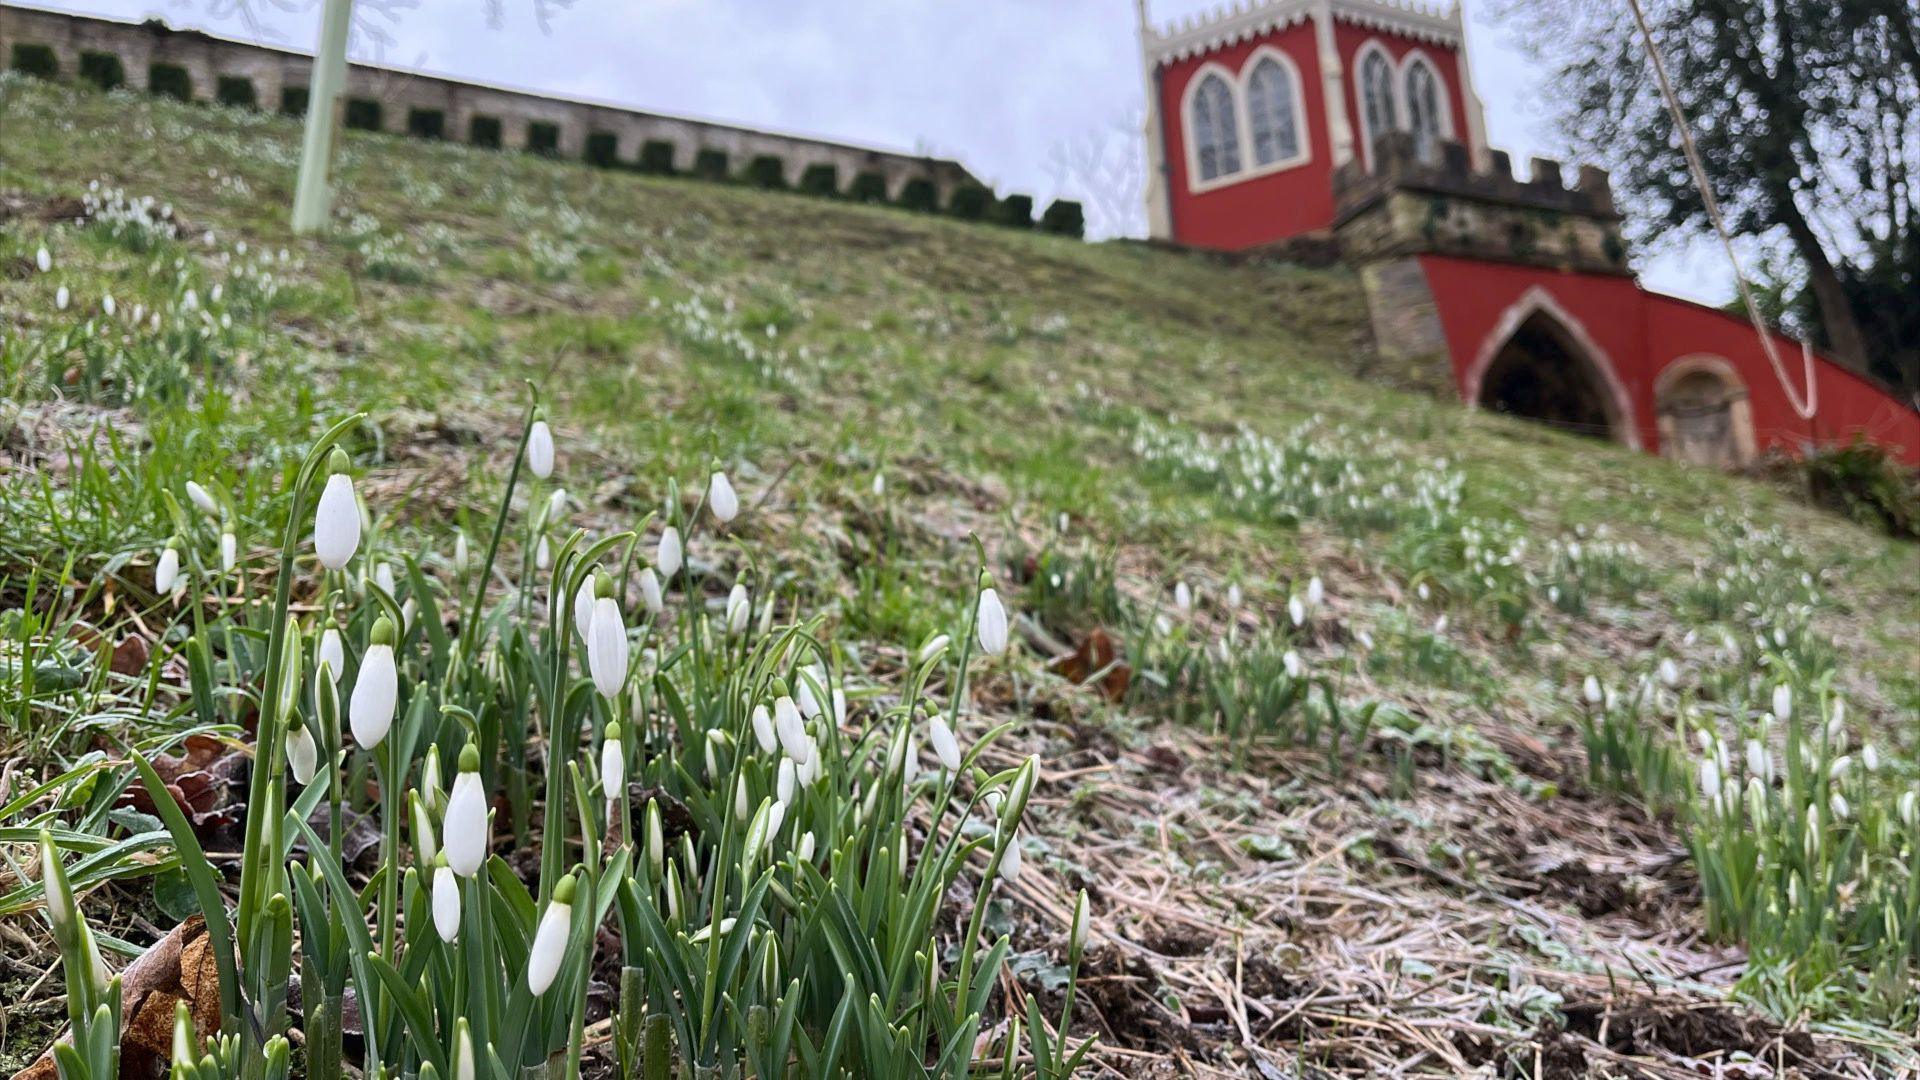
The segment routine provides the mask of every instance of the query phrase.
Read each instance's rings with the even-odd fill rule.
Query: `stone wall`
[[[378,102],[380,129],[397,134],[409,134],[412,119],[427,127],[436,113],[445,139],[471,141],[476,120],[497,121],[504,149],[532,149],[537,124],[558,137],[548,152],[564,158],[584,158],[593,135],[601,146],[612,138],[612,164],[639,165],[643,145],[652,141],[670,147],[673,168],[689,172],[702,151],[726,154],[728,170],[737,176],[758,156],[778,160],[785,183],[797,186],[810,166],[831,165],[837,190],[845,192],[862,173],[883,177],[887,198],[898,199],[913,179],[930,180],[943,207],[957,188],[979,182],[957,162],[637,110],[610,104],[560,98],[395,69],[351,64],[345,99]],[[77,78],[83,54],[102,53],[119,57],[128,89],[146,90],[155,65],[176,67],[186,72],[193,100],[214,101],[222,78],[247,79],[260,109],[297,111],[301,108],[312,62],[308,54],[238,41],[196,31],[175,30],[156,18],[139,24],[0,3],[0,65],[12,64],[16,45],[45,46],[54,54],[58,79]]]
[[[1454,141],[1443,142],[1423,161],[1411,134],[1395,131],[1376,142],[1375,167],[1370,173],[1355,161],[1334,172],[1335,232],[1347,257],[1363,262],[1425,253],[1451,255],[1599,273],[1631,275],[1621,223],[1604,170],[1582,166],[1572,189],[1565,186],[1559,161],[1533,158],[1529,181],[1515,180],[1507,153],[1492,150],[1488,172],[1473,171],[1467,149]]]

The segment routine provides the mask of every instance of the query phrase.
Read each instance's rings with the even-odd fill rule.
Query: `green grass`
[[[1511,726],[1569,752],[1582,743],[1575,693],[1589,672],[1617,688],[1672,655],[1723,703],[1753,701],[1760,655],[1719,641],[1786,618],[1805,635],[1782,652],[1800,680],[1826,679],[1885,760],[1876,790],[1913,785],[1920,746],[1913,628],[1920,623],[1920,550],[1818,512],[1762,483],[1696,470],[1396,390],[1371,354],[1363,302],[1353,275],[1017,232],[890,210],[353,132],[342,147],[336,227],[317,239],[292,238],[285,226],[299,128],[287,119],[0,78],[0,371],[9,466],[0,485],[0,573],[7,605],[41,611],[42,624],[11,635],[11,657],[34,659],[54,626],[75,618],[162,636],[179,611],[151,595],[153,559],[181,525],[181,483],[192,478],[228,495],[243,550],[275,549],[301,454],[336,419],[363,408],[372,415],[347,441],[376,514],[374,548],[443,573],[452,524],[483,540],[535,384],[562,439],[557,473],[597,535],[632,527],[720,461],[742,489],[741,547],[697,552],[723,578],[751,561],[757,588],[819,613],[849,666],[880,669],[963,618],[977,534],[1040,655],[1103,626],[1121,642],[1134,682],[1121,702],[1087,701],[1031,654],[985,680],[994,720],[1059,707],[1129,735],[1141,722],[1180,721],[1231,742],[1307,749],[1331,791],[1359,756],[1388,760],[1404,796],[1414,760],[1464,766],[1535,801],[1554,798],[1554,781],[1520,772],[1480,731]],[[1776,1013],[1911,1026],[1911,971],[1874,935],[1844,921],[1805,929],[1818,970],[1767,954],[1742,987]],[[50,777],[89,747],[59,719],[94,708],[31,686],[7,705],[0,748]],[[1679,780],[1693,781],[1692,723],[1661,713],[1622,762],[1680,761]],[[87,691],[142,716],[153,698],[137,679],[90,671]],[[1332,609],[1295,628],[1286,606],[1314,574],[1327,578]],[[1887,825],[1881,845],[1849,865],[1880,875],[1914,848]],[[1745,907],[1703,920],[1729,940],[1761,932]],[[43,594],[65,566],[77,600],[50,611]],[[1282,657],[1292,647],[1307,660],[1296,692]],[[104,208],[84,227],[70,220],[89,196]],[[1603,778],[1646,795],[1632,767]],[[1176,581],[1198,594],[1191,612],[1173,606]],[[1726,705],[1729,740],[1748,719]]]

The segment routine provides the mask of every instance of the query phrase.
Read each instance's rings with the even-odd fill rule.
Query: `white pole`
[[[336,104],[343,91],[346,72],[346,50],[353,0],[325,0],[319,39],[312,66],[301,159],[291,222],[295,233],[310,233],[327,225],[331,202],[330,172],[336,124]]]

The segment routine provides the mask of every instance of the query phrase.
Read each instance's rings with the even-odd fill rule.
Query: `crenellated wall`
[[[346,99],[378,102],[382,131],[409,134],[411,121],[439,114],[444,139],[473,142],[474,120],[497,121],[504,149],[535,149],[535,125],[549,125],[557,140],[546,152],[574,160],[586,156],[592,135],[613,138],[613,164],[639,165],[644,143],[671,146],[673,168],[689,172],[702,151],[724,152],[729,172],[740,174],[756,157],[769,156],[781,162],[784,182],[797,186],[810,166],[833,165],[837,189],[845,193],[861,173],[881,176],[889,199],[898,199],[913,179],[930,181],[943,207],[957,188],[979,182],[955,161],[643,111],[609,103],[562,98],[398,69],[355,64],[349,66]],[[85,53],[108,53],[120,59],[128,89],[146,90],[155,64],[184,69],[193,100],[214,101],[222,78],[247,79],[260,109],[298,111],[287,95],[303,100],[312,62],[311,55],[169,26],[158,18],[136,23],[0,3],[0,67],[12,64],[16,45],[44,46],[53,52],[57,79],[76,79]]]

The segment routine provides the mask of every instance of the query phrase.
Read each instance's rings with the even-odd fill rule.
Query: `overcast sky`
[[[579,0],[554,14],[542,34],[532,0],[500,0],[502,25],[489,27],[486,0],[419,0],[381,25],[390,41],[359,40],[356,57],[566,95],[599,98],[642,108],[953,156],[1002,191],[1031,191],[1040,203],[1057,193],[1089,198],[1091,219],[1104,223],[1097,194],[1084,189],[1123,190],[1138,179],[1137,146],[1116,133],[1138,118],[1143,104],[1132,0]],[[1493,145],[1511,149],[1517,164],[1536,152],[1553,156],[1560,147],[1541,108],[1544,72],[1486,17],[1483,0],[1461,0],[1467,5],[1471,58]],[[156,13],[170,22],[311,50],[319,15],[311,0],[31,0],[44,6],[134,18]],[[1700,243],[1643,260],[1649,285],[1696,299],[1720,303],[1731,293],[1730,276],[1715,248]],[[1151,15],[1158,24],[1212,6],[1204,0],[1150,0]],[[1121,200],[1137,231],[1145,224],[1132,197]],[[236,9],[251,4],[253,29]],[[1063,171],[1063,155],[1082,164]]]

